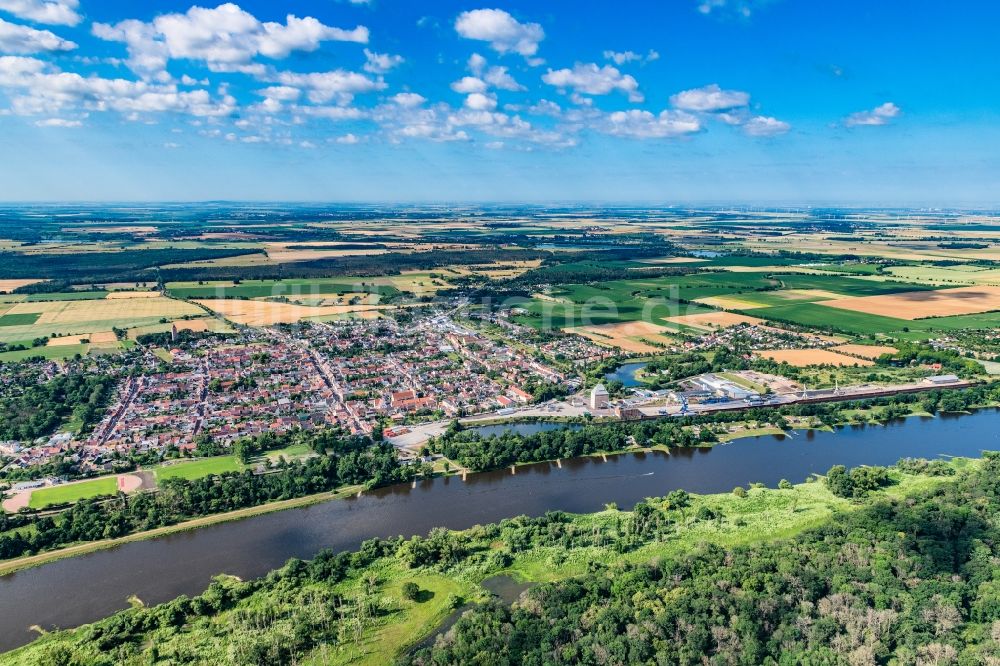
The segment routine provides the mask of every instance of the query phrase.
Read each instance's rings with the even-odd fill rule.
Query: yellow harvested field
[[[798,266],[726,266],[721,269],[723,270],[736,273],[756,273],[760,272],[773,273],[795,273],[819,275],[829,275],[829,273],[815,269]]]
[[[357,249],[345,250],[341,249],[303,250],[284,250],[269,251],[268,256],[271,262],[278,263],[288,263],[328,258],[334,258],[350,256],[372,256],[384,254],[394,251],[386,248],[371,248],[367,249]]]
[[[782,350],[767,350],[758,352],[761,356],[779,362],[785,362],[796,367],[804,367],[812,365],[861,366],[870,366],[875,364],[870,360],[855,358],[824,349],[784,349]]]
[[[79,301],[28,302],[15,304],[7,314],[41,313],[35,325],[60,324],[73,324],[91,321],[102,321],[119,320],[125,322],[131,319],[162,317],[170,318],[202,314],[200,309],[188,303],[160,296],[156,298]]]
[[[39,279],[0,279],[0,292],[10,293],[14,290],[24,286],[25,286],[43,281]]]
[[[831,350],[850,355],[874,360],[885,354],[893,354],[899,351],[895,348],[890,346],[872,345],[847,344],[830,347]]]
[[[668,257],[664,258],[648,259],[639,260],[640,263],[655,264],[679,264],[698,263],[705,262],[706,259],[695,257]]]
[[[600,344],[615,347],[627,352],[638,353],[650,353],[661,352],[663,348],[649,343],[655,343],[661,345],[669,345],[674,343],[675,339],[664,333],[669,333],[669,329],[652,323],[640,322],[627,322],[563,329],[568,332],[578,334]]]
[[[81,344],[83,340],[87,339],[89,340],[90,333],[84,333],[86,334],[69,335],[51,338],[45,346],[50,347],[71,346]]]
[[[318,307],[286,303],[263,301],[224,299],[196,300],[200,304],[236,323],[254,326],[266,326],[282,323],[294,323],[303,319],[350,314],[366,317],[376,317],[383,306],[358,305],[354,306],[328,306]]]
[[[447,266],[446,269],[458,275],[476,275],[496,279],[516,277],[532,269],[538,268],[541,264],[541,260],[531,260],[529,261],[521,261],[499,262],[492,264],[485,264],[462,266],[457,265]]]
[[[740,310],[767,307],[767,305],[748,300],[735,296],[715,296],[693,299],[697,302],[702,303],[710,306],[728,310]]]
[[[118,339],[116,335],[113,331],[98,331],[91,334],[89,338],[92,344],[109,344],[117,342]]]
[[[790,300],[796,300],[800,301],[807,300],[840,299],[843,295],[829,291],[818,289],[788,289],[769,292],[771,295]]]
[[[531,294],[532,298],[551,302],[562,303],[573,303],[569,298],[558,297],[547,294],[537,292]]]
[[[918,291],[862,297],[855,297],[824,301],[818,304],[834,308],[911,320],[936,316],[947,316],[973,314],[1000,310],[1000,286],[985,286],[966,287],[933,291]]]
[[[109,300],[119,300],[142,299],[156,298],[160,297],[160,293],[156,291],[114,291],[109,293],[105,298]]]
[[[144,334],[170,331],[172,326],[176,326],[178,330],[186,330],[194,332],[212,331],[215,332],[232,332],[231,326],[218,319],[205,317],[205,318],[185,320],[177,320],[169,324],[155,324],[133,328],[129,328],[128,337],[133,340]]]
[[[753,317],[727,312],[714,312],[708,313],[678,316],[668,318],[665,320],[678,324],[700,328],[726,328],[741,324],[762,324],[763,320]]]

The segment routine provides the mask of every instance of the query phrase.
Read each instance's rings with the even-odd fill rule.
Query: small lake
[[[309,558],[322,548],[355,549],[365,538],[422,535],[437,526],[461,529],[522,514],[539,515],[549,510],[589,513],[613,501],[625,510],[646,497],[662,495],[679,488],[698,493],[728,492],[735,486],[760,481],[774,488],[782,478],[799,483],[814,473],[823,473],[833,465],[892,464],[902,457],[979,456],[982,450],[1000,450],[1000,411],[986,409],[973,415],[907,419],[884,426],[849,426],[834,432],[804,432],[739,440],[712,448],[676,448],[666,452],[636,453],[544,463],[468,476],[466,482],[455,476],[379,489],[351,499],[332,501],[179,533],[51,563],[0,578],[0,650],[8,650],[32,640],[28,626],[71,627],[101,618],[127,607],[127,598],[134,594],[149,605],[202,592],[215,574],[227,573],[246,578],[260,576],[292,557]]]
[[[612,372],[605,375],[606,381],[620,381],[627,388],[643,386],[643,382],[637,378],[637,373],[649,364],[645,362],[636,362],[632,363],[626,363],[621,365]]]

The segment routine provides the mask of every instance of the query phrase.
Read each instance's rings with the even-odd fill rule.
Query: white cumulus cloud
[[[404,62],[404,57],[397,55],[383,54],[377,53],[365,48],[364,53],[366,57],[366,62],[362,69],[371,73],[381,74],[385,73]]]
[[[483,80],[477,77],[470,76],[466,76],[450,84],[451,88],[456,92],[463,94],[476,93],[481,93],[487,91],[487,85]]]
[[[844,122],[846,126],[850,127],[859,126],[879,126],[888,124],[891,120],[899,116],[902,110],[895,104],[891,102],[886,102],[871,110],[859,112],[852,114],[846,118]]]
[[[391,98],[394,103],[402,107],[411,108],[419,106],[428,100],[424,97],[416,93],[408,92],[403,92],[395,95]]]
[[[164,14],[147,23],[129,18],[114,25],[95,23],[92,30],[94,35],[105,40],[126,43],[129,53],[128,65],[140,75],[162,77],[167,64],[172,58],[203,61],[221,71],[259,72],[262,67],[249,65],[257,55],[280,60],[294,51],[315,51],[323,41],[340,41],[367,43],[370,31],[362,25],[350,30],[327,26],[312,17],[300,18],[288,14],[285,23],[263,22],[233,3],[226,3],[214,8],[192,7],[185,13]]]
[[[610,65],[600,67],[594,63],[578,63],[571,69],[550,70],[542,76],[542,80],[546,83],[561,89],[571,89],[575,92],[590,95],[605,95],[615,91],[619,91],[627,94],[630,101],[637,102],[643,101],[643,96],[638,90],[638,83],[635,78],[630,75],[624,75],[616,68]]]
[[[774,136],[786,133],[791,129],[790,124],[772,117],[760,116],[755,116],[747,121],[743,126],[745,132],[751,136],[765,137]]]
[[[0,53],[21,54],[67,51],[75,49],[77,45],[70,41],[66,40],[47,30],[39,30],[26,26],[8,22],[0,18]]]
[[[686,90],[671,96],[670,101],[675,108],[689,111],[708,112],[717,112],[747,106],[750,100],[750,95],[746,92],[731,90],[723,90],[716,83],[701,88]]]
[[[612,135],[640,139],[677,137],[698,132],[703,128],[697,116],[682,111],[666,110],[657,115],[645,110],[632,109],[625,111],[612,112],[598,128]]]
[[[294,72],[278,72],[275,77],[275,82],[282,85],[306,90],[310,101],[319,104],[329,102],[333,100],[340,104],[348,104],[356,94],[384,90],[387,86],[383,81],[370,78],[362,74],[345,70],[333,70],[335,71],[302,73]]]
[[[82,16],[76,11],[79,6],[79,0],[0,0],[0,11],[4,11],[26,20],[49,25],[61,25],[74,26],[82,22]]]
[[[481,93],[476,92],[468,95],[464,103],[467,108],[478,111],[495,109],[497,105],[497,100],[495,96],[491,94]]]
[[[539,43],[544,39],[544,30],[539,23],[520,23],[509,13],[500,9],[479,9],[461,13],[456,20],[455,27],[458,34],[464,38],[489,42],[490,46],[499,53],[514,52],[526,57],[533,56],[537,53]]]

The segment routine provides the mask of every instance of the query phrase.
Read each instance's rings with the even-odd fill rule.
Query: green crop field
[[[218,456],[157,466],[152,470],[158,481],[162,481],[170,478],[195,479],[211,475],[243,470],[244,466],[233,456]]]
[[[72,483],[34,490],[31,495],[29,506],[34,509],[40,509],[51,505],[76,502],[83,499],[116,494],[118,490],[116,477],[110,477],[76,483]]]
[[[811,264],[806,264],[807,267],[815,270],[826,271],[834,273],[844,273],[860,275],[874,275],[879,273],[879,267],[877,264],[851,263],[827,264]]]
[[[20,361],[29,358],[39,357],[51,360],[69,359],[77,354],[86,355],[90,348],[90,344],[76,344],[74,345],[48,346],[28,348],[23,350],[0,352],[0,362],[7,362]]]
[[[787,322],[822,329],[834,329],[854,334],[890,333],[903,330],[908,327],[913,328],[914,322],[907,320],[868,314],[833,308],[811,303],[796,304],[749,310],[752,315],[768,319]]]
[[[36,322],[41,315],[41,313],[23,313],[21,314],[8,314],[0,316],[0,326],[29,326],[36,323]]]
[[[830,291],[849,296],[864,296],[933,289],[934,287],[909,283],[879,281],[857,278],[831,275],[789,274],[775,275],[787,289],[814,289]]]

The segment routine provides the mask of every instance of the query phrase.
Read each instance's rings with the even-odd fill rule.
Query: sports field
[[[943,289],[935,291],[917,291],[856,298],[835,299],[822,302],[823,306],[864,313],[879,315],[890,313],[897,318],[912,320],[930,317],[942,317],[975,314],[1000,310],[1000,287],[988,286],[984,286]]]
[[[244,466],[233,456],[220,456],[208,458],[175,462],[160,465],[152,469],[157,481],[161,481],[172,478],[195,479],[210,475],[243,470]]]
[[[115,495],[118,491],[117,479],[113,477],[107,477],[88,481],[76,482],[32,490],[29,508],[39,509],[55,504],[71,503],[84,499],[107,495]]]

